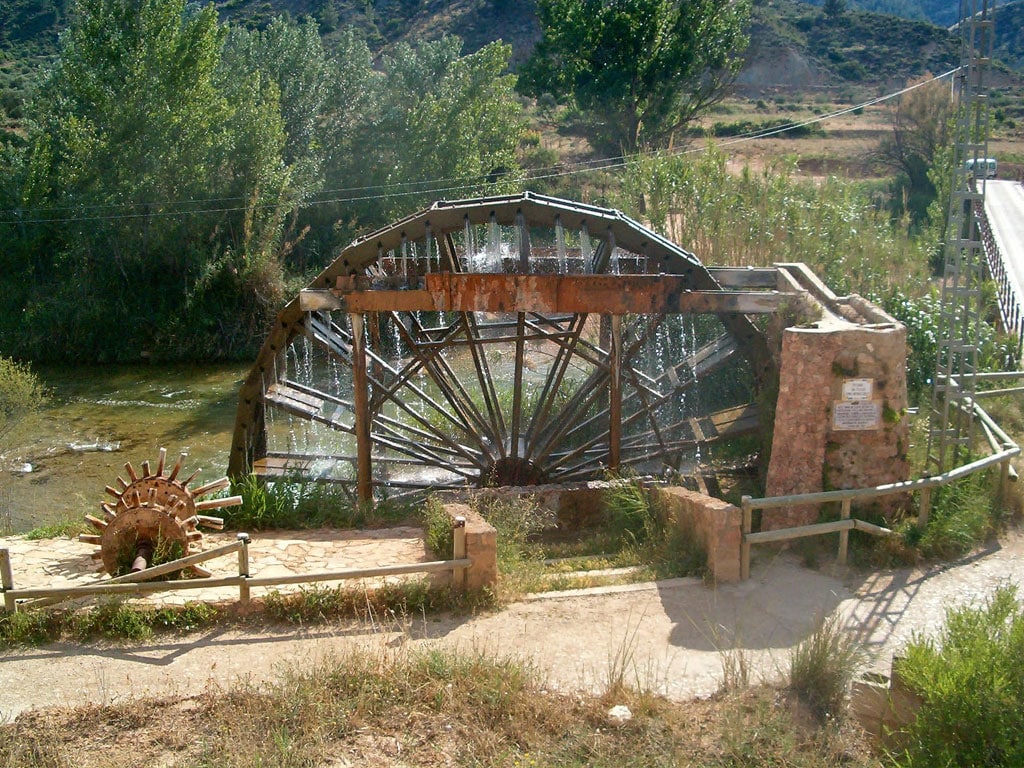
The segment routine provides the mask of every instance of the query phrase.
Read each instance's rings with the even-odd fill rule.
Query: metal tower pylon
[[[956,117],[949,212],[945,243],[938,345],[929,428],[928,457],[929,469],[941,474],[957,458],[969,450],[973,434],[973,411],[982,307],[982,283],[985,276],[985,258],[975,208],[983,204],[985,188],[985,163],[979,161],[987,157],[988,125],[987,73],[990,67],[993,42],[993,17],[995,0],[960,0],[961,65],[955,77],[955,101]]]

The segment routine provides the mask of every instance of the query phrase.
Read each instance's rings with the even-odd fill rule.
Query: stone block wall
[[[656,487],[649,490],[653,504],[664,517],[666,524],[680,526],[699,538],[706,552],[708,569],[714,583],[727,583],[740,581],[742,529],[742,510],[727,502],[678,487]]]
[[[443,507],[454,523],[457,517],[462,517],[465,521],[466,556],[473,561],[471,566],[466,569],[463,585],[466,590],[476,590],[495,584],[498,578],[497,559],[497,531],[468,505],[460,503],[447,503]]]
[[[808,325],[788,328],[783,332],[778,395],[766,489],[767,496],[783,496],[827,490],[868,487],[907,479],[909,473],[906,374],[906,328],[896,321],[859,324],[828,313],[822,320]],[[819,509],[805,506],[763,511],[761,530],[767,530],[814,523]],[[859,307],[860,314],[872,308],[878,320],[888,318],[870,305]]]

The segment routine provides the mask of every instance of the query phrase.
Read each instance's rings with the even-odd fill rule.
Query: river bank
[[[236,406],[237,389],[250,364],[167,366],[147,365],[33,369],[49,390],[48,406],[9,433],[0,444],[0,531],[14,533],[94,512],[105,498],[104,487],[124,475],[124,464],[156,460],[160,447],[166,447],[169,456],[188,453],[185,467],[189,473],[199,469],[201,480],[214,479],[225,474]]]

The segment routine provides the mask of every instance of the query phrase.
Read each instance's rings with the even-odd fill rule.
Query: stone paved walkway
[[[252,534],[249,549],[250,576],[272,577],[367,568],[429,561],[435,559],[425,546],[422,529],[414,526],[374,530],[346,531],[322,529],[298,532],[276,532]],[[99,548],[70,538],[35,540],[15,536],[0,538],[0,547],[10,551],[15,588],[89,584],[108,578],[107,574],[98,572],[98,561],[91,556]],[[145,599],[162,604],[180,604],[190,601],[233,601],[238,599],[238,590],[235,586],[211,589],[192,589],[157,593]],[[238,575],[237,554],[231,553],[201,564],[217,577]],[[204,536],[202,552],[236,540],[236,534],[209,533]],[[301,589],[300,585],[286,585],[274,588],[283,591]],[[266,589],[253,588],[254,597]]]

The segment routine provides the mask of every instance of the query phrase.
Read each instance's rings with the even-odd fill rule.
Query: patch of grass
[[[524,766],[666,768],[687,764],[712,768],[770,766],[866,768],[875,765],[859,732],[813,728],[780,691],[765,687],[703,701],[675,702],[624,687],[615,696],[553,691],[530,663],[473,650],[456,651],[434,647],[394,647],[381,645],[348,652],[306,669],[288,669],[270,683],[239,682],[224,692],[207,692],[194,697],[135,701],[127,705],[29,712],[0,728],[0,764],[12,767],[75,764],[77,756],[95,747],[96,734],[102,732],[105,764],[157,765],[173,749],[175,764],[232,766],[236,768],[335,764],[340,757],[352,765],[447,765],[519,768]],[[606,715],[613,703],[629,706],[634,718],[622,726],[610,726]]]
[[[24,534],[24,538],[28,540],[39,540],[57,538],[65,538],[74,537],[87,530],[82,519],[77,519],[70,518],[60,521],[35,527]]]
[[[378,585],[371,588],[360,585],[348,585],[332,587],[313,585],[289,593],[271,592],[263,599],[263,615],[270,620],[300,625],[325,623],[343,618],[354,618],[375,623],[404,623],[409,617],[448,610],[459,612],[482,609],[493,604],[493,597],[490,592],[464,592],[445,587],[434,587],[426,578]]]
[[[557,527],[557,513],[543,507],[532,497],[501,499],[486,496],[475,502],[480,513],[497,531],[501,599],[514,598],[524,593],[583,588],[626,581],[633,582],[702,574],[706,566],[706,554],[693,532],[680,525],[667,526],[658,510],[654,509],[642,484],[636,479],[616,479],[603,498],[601,521],[594,526],[571,532],[559,531],[552,537]],[[615,574],[590,574],[586,570],[633,569]]]
[[[555,512],[543,507],[534,499],[530,497],[504,499],[490,497],[476,501],[477,510],[497,531],[497,562],[500,579],[499,587],[503,596],[510,597],[543,589],[544,551],[536,536],[546,530],[554,528],[557,523]]]
[[[661,518],[652,507],[646,491],[638,480],[631,478],[620,478],[612,477],[610,487],[605,493],[604,502],[607,518],[607,527],[612,536],[617,536],[623,546],[642,547],[664,535],[665,527]]]
[[[355,504],[347,495],[341,486],[327,483],[303,482],[287,480],[266,481],[253,474],[234,480],[231,493],[243,497],[242,505],[224,510],[225,526],[232,530],[258,531],[263,530],[297,530],[324,527],[347,528],[373,528],[412,522],[419,518],[414,504],[402,501],[382,500],[371,506]]]
[[[997,588],[984,605],[953,607],[947,611],[944,625],[934,638],[916,634],[897,664],[897,675],[924,700],[915,719],[902,735],[906,750],[894,758],[894,764],[903,768],[944,765],[971,766],[1024,766],[1024,668],[1024,607],[1018,599],[1016,586],[1004,585]]]
[[[864,658],[863,650],[854,637],[842,628],[838,616],[834,614],[820,621],[814,632],[793,650],[790,658],[789,681],[790,687],[815,715],[823,720],[828,717],[837,718],[841,716],[848,687]]]
[[[132,641],[149,640],[156,632],[173,631],[192,631],[212,624],[222,618],[220,609],[205,603],[189,603],[179,607],[150,608],[133,606],[121,601],[106,601],[84,610],[43,608],[10,613],[0,612],[0,647],[35,645],[67,639],[89,641],[101,638]]]

